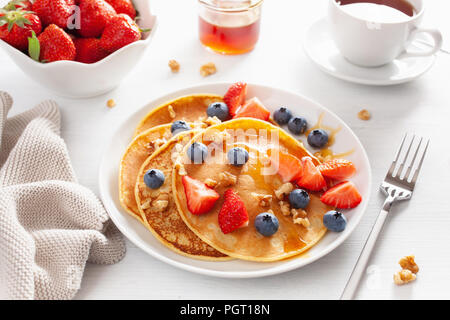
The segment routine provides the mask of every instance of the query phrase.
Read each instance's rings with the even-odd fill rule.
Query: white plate
[[[342,130],[336,135],[336,142],[332,149],[336,152],[345,152],[354,148],[354,153],[347,158],[354,162],[358,170],[357,175],[352,178],[363,197],[362,203],[356,208],[347,212],[348,224],[346,230],[341,233],[327,233],[321,241],[304,255],[284,261],[268,263],[260,263],[236,260],[224,262],[209,262],[197,260],[178,255],[163,245],[140,223],[121,208],[118,197],[118,181],[119,163],[123,153],[130,141],[135,128],[142,117],[153,108],[165,102],[184,95],[196,93],[210,93],[223,95],[231,83],[218,83],[197,86],[177,91],[151,102],[132,115],[121,124],[111,139],[110,145],[106,148],[101,163],[99,175],[100,194],[105,207],[113,221],[125,236],[136,245],[152,256],[179,268],[194,272],[213,276],[235,278],[261,277],[289,271],[306,265],[322,257],[336,248],[346,239],[357,226],[365,211],[369,198],[371,182],[371,173],[368,158],[364,149],[357,137],[347,125],[333,113],[316,103],[300,95],[286,91],[260,85],[249,84],[247,97],[257,96],[272,111],[281,106],[288,106],[295,114],[304,116],[313,125],[321,113],[325,113],[323,124],[334,127],[342,126]]]
[[[435,55],[425,57],[398,59],[384,66],[373,68],[367,68],[356,66],[345,59],[340,53],[329,33],[327,19],[325,18],[314,23],[308,30],[304,38],[304,50],[311,60],[323,71],[337,78],[351,82],[368,85],[386,86],[408,82],[417,78],[429,70],[435,62]],[[419,44],[414,43],[413,47],[418,47]]]

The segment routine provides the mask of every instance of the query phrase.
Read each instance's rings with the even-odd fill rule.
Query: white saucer
[[[393,85],[408,82],[417,78],[430,69],[434,63],[436,58],[434,55],[428,57],[397,59],[386,65],[374,68],[366,68],[357,66],[352,64],[341,55],[332,38],[328,31],[328,23],[326,17],[314,23],[308,30],[304,38],[304,50],[311,60],[323,71],[337,78],[348,81],[361,84],[382,86]],[[415,43],[413,46],[419,48]]]

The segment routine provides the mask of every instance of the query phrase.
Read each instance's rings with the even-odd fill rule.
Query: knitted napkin
[[[102,264],[113,264],[122,259],[125,253],[125,245],[122,235],[112,223],[98,198],[89,190],[77,183],[64,141],[60,137],[60,115],[56,102],[46,101],[28,111],[8,119],[7,115],[12,105],[12,98],[6,93],[0,91],[0,299],[72,299],[79,289],[86,262]]]

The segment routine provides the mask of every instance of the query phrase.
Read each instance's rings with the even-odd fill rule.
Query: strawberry
[[[299,187],[312,191],[319,191],[324,189],[327,185],[325,180],[319,170],[314,164],[311,157],[304,157],[301,159],[303,170],[303,174],[296,182]]]
[[[248,226],[249,220],[248,214],[244,204],[238,194],[231,189],[227,189],[224,194],[224,202],[218,216],[219,225],[223,233],[227,234],[239,228]]]
[[[195,215],[199,215],[204,214],[210,211],[220,196],[216,191],[212,189],[207,186],[202,182],[192,178],[188,176],[183,176],[182,181],[184,188],[187,201],[187,205],[190,212]]]
[[[230,115],[233,116],[235,115],[237,110],[240,106],[244,104],[246,96],[247,90],[247,84],[242,82],[237,82],[230,87],[224,97],[224,101],[227,105],[229,110]]]
[[[107,52],[111,53],[129,44],[141,39],[141,32],[138,26],[128,15],[124,14],[119,14],[114,17],[111,20],[106,26],[104,30],[100,40],[101,40],[100,44]]]
[[[100,37],[107,23],[109,23],[116,14],[116,12],[110,4],[103,0],[80,0],[80,28],[78,32],[82,37],[87,38]]]
[[[51,24],[39,35],[38,39],[40,47],[40,61],[45,62],[50,62],[62,60],[74,60],[76,55],[76,49],[74,44],[70,36],[62,29],[56,25]]]
[[[352,162],[344,159],[335,159],[324,163],[318,166],[319,171],[321,172],[324,177],[339,181],[342,180],[347,179],[352,176],[356,173],[356,168]]]
[[[246,102],[244,105],[238,108],[233,118],[249,117],[258,119],[266,121],[269,119],[270,115],[270,111],[267,110],[262,103],[258,98],[254,97]]]
[[[7,5],[2,8],[6,11],[14,11],[19,9],[21,10],[28,11],[32,11],[32,5],[31,1],[27,0],[11,0]]]
[[[74,14],[73,6],[77,5],[75,0],[35,0],[33,4],[33,10],[40,18],[43,25],[47,26],[51,24],[54,24],[64,29],[67,27],[68,21],[70,17]]]
[[[28,11],[18,10],[0,13],[0,38],[14,47],[24,52],[28,47],[28,38],[32,36],[33,32],[36,34],[40,34],[42,30],[41,22],[38,16]]]
[[[100,46],[100,40],[96,38],[75,38],[74,42],[76,49],[76,56],[75,60],[79,62],[86,63],[94,63],[103,59],[108,55]]]
[[[296,180],[301,177],[303,172],[303,168],[300,160],[296,157],[289,154],[283,153],[278,151],[276,154],[272,151],[271,158],[271,163],[273,167],[277,169],[277,173],[281,176],[283,182],[287,182]]]
[[[324,193],[321,198],[321,201],[325,204],[341,209],[349,209],[354,208],[359,205],[362,200],[362,198],[356,187],[353,183],[349,181],[345,181],[335,186]]]
[[[135,19],[136,17],[136,11],[131,0],[106,0],[115,10],[118,14],[122,13],[127,15],[131,17],[129,18]]]

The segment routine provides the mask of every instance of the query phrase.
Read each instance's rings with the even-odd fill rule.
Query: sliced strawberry
[[[242,82],[237,82],[230,87],[224,97],[224,101],[227,105],[231,116],[234,116],[238,108],[244,104],[246,96],[247,90],[247,84]]]
[[[324,177],[339,181],[347,179],[352,176],[356,173],[356,168],[352,162],[344,159],[335,159],[324,163],[318,166],[319,171],[321,172]]]
[[[200,215],[209,212],[220,197],[218,193],[201,182],[188,176],[183,176],[182,180],[187,200],[187,205],[190,212],[195,215]]]
[[[353,183],[349,181],[345,181],[335,186],[324,193],[321,198],[321,201],[325,204],[341,209],[350,209],[355,207],[359,205],[362,200],[362,198],[356,187]]]
[[[270,111],[266,109],[262,103],[258,98],[254,97],[246,102],[244,105],[239,108],[238,109],[232,119],[236,118],[249,117],[258,119],[266,121],[269,119],[270,115]]]
[[[271,163],[273,168],[278,170],[276,171],[280,176],[283,182],[287,182],[296,180],[301,177],[303,172],[303,168],[300,160],[296,157],[289,154],[283,153],[279,151],[272,151],[271,154]]]
[[[223,233],[227,234],[239,228],[248,226],[249,220],[248,214],[244,204],[238,194],[231,189],[227,189],[224,194],[224,202],[218,216],[219,225]]]
[[[320,191],[324,189],[327,185],[325,180],[319,170],[314,164],[311,157],[303,157],[301,161],[303,168],[303,173],[301,177],[296,182],[299,187],[304,188],[311,191]]]

